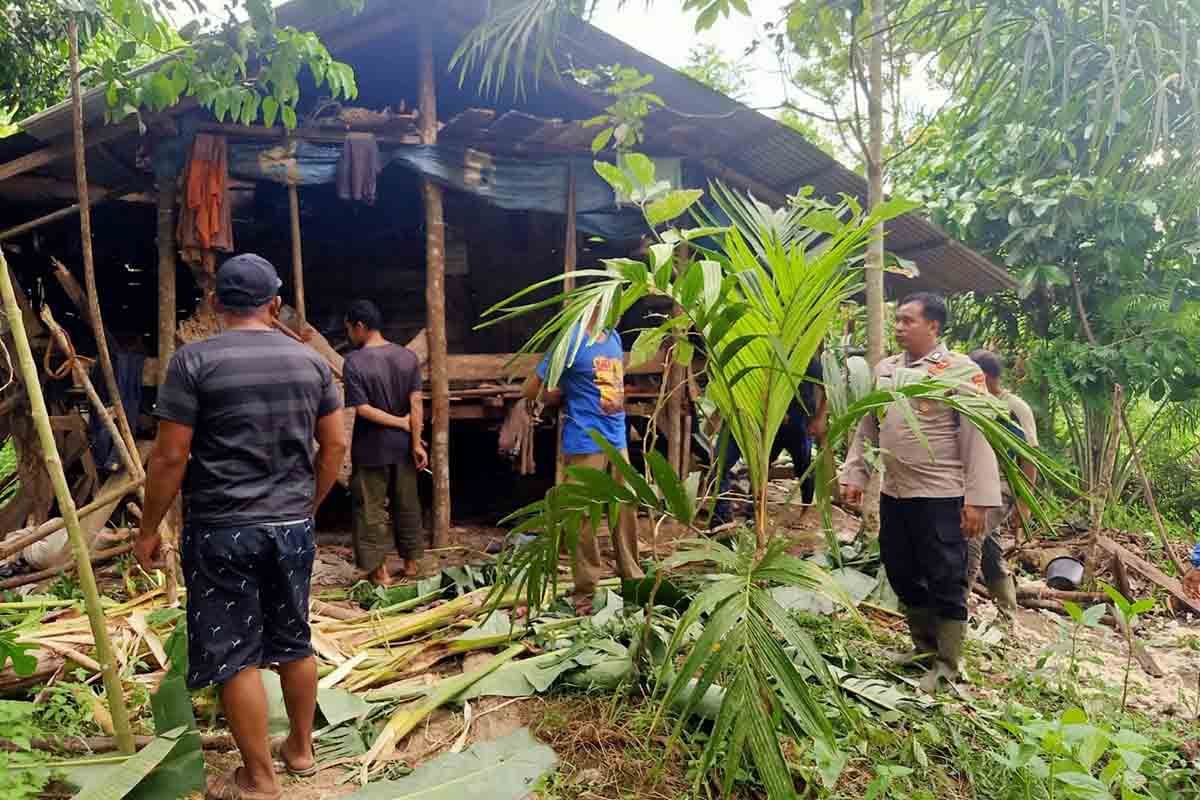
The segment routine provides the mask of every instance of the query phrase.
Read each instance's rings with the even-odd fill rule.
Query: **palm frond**
[[[485,18],[467,34],[451,58],[450,69],[459,71],[460,88],[472,73],[478,72],[480,94],[498,97],[511,81],[514,96],[523,97],[526,92],[527,73],[532,76],[536,88],[545,69],[557,76],[558,68],[554,53],[558,38],[566,19],[579,11],[578,4],[572,0],[490,0]]]
[[[771,585],[797,586],[827,593],[849,601],[822,569],[785,554],[786,541],[774,540],[757,559],[753,534],[745,529],[735,549],[713,541],[684,549],[671,564],[688,563],[691,558],[713,559],[732,572],[700,592],[677,626],[659,672],[660,709],[673,708],[679,712],[668,747],[673,746],[699,702],[712,687],[727,683],[711,735],[702,753],[698,781],[721,761],[725,786],[729,786],[747,756],[773,799],[794,797],[794,783],[783,756],[777,724],[797,737],[816,740],[836,751],[833,727],[813,688],[840,698],[836,683],[818,649],[768,593]],[[817,683],[805,677],[779,640],[783,640],[795,651]],[[702,625],[698,636],[689,637],[697,624]]]

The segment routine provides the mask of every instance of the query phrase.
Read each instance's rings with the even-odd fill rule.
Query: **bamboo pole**
[[[42,318],[56,344],[67,357],[75,382],[83,388],[95,414],[99,417],[112,437],[122,465],[131,476],[138,476],[140,471],[129,450],[120,434],[113,416],[100,399],[94,385],[74,353],[66,334],[53,317],[49,305],[44,305],[42,311]]]
[[[78,562],[74,560],[55,567],[6,579],[0,581],[0,590],[7,590],[34,583],[72,571],[76,568]],[[97,563],[119,557],[130,552],[133,546],[130,542],[111,548],[97,551],[88,556],[90,564]],[[104,670],[94,670],[100,672]]]
[[[18,323],[21,317],[6,259],[0,250],[0,293],[13,337],[19,366],[26,387],[46,466],[53,484],[57,501],[67,528],[77,566],[80,585],[95,642],[96,659],[102,666],[102,675],[116,736],[123,753],[134,753],[134,746],[128,712],[113,650],[109,639],[106,621],[90,559],[90,555],[57,449],[38,375],[37,367],[24,326]],[[78,85],[77,32],[73,16],[70,21],[74,59],[74,82],[77,96]]]
[[[298,192],[295,182],[289,181],[288,188],[290,229],[294,297],[296,316],[296,329],[301,335],[305,331],[307,323],[303,273],[303,262]]]
[[[434,491],[433,542],[435,547],[446,547],[450,541],[449,402],[448,356],[445,302],[445,226],[442,188],[428,178],[422,181],[426,229],[426,278],[427,330],[431,392],[431,465]],[[432,22],[423,20],[419,32],[419,119],[421,142],[426,145],[437,144],[437,104],[434,65]]]
[[[577,205],[576,180],[573,163],[568,162],[564,255],[564,275],[563,290],[567,292],[575,290],[575,278],[573,274],[577,266]],[[556,455],[556,484],[561,484],[565,477],[565,456],[562,441],[565,418],[565,410],[560,407],[557,418]]]
[[[67,523],[64,518],[58,516],[17,537],[7,539],[0,544],[0,561],[7,559],[30,545],[41,541],[64,527]],[[144,483],[144,477],[137,477],[130,480],[114,489],[97,495],[90,503],[77,509],[77,516],[82,519],[99,509],[137,490]]]
[[[104,330],[98,298],[93,252],[89,192],[87,180],[84,134],[82,92],[80,78],[78,27],[76,17],[70,16],[68,24],[71,82],[71,96],[73,115],[73,135],[76,185],[79,207],[81,245],[92,327],[102,371],[119,430],[141,473],[141,465],[134,437],[123,407]]]

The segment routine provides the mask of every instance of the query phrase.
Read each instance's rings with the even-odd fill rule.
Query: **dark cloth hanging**
[[[342,154],[337,166],[336,183],[338,196],[342,199],[363,202],[372,206],[376,200],[377,177],[382,168],[382,162],[376,136],[372,133],[348,133],[343,144]]]
[[[114,372],[122,404],[132,429],[136,430],[136,422],[141,406],[143,391],[143,369],[146,357],[142,354],[118,350],[113,350],[112,355]],[[89,436],[95,461],[99,468],[114,472],[121,467],[117,449],[107,428],[96,413],[89,416]],[[93,369],[97,393],[106,405],[111,404],[107,394],[106,382],[100,378],[100,369],[98,363]]]

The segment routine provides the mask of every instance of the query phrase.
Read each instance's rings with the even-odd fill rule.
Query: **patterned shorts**
[[[187,590],[188,686],[193,690],[228,681],[245,668],[293,661],[312,655],[308,610],[311,578],[315,552],[313,520],[229,527],[185,526],[181,555]]]

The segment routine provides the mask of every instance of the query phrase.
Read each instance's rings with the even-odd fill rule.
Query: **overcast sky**
[[[735,13],[728,18],[720,20],[715,28],[701,34],[694,33],[695,14],[681,12],[681,0],[656,0],[648,11],[640,0],[629,0],[624,9],[617,11],[618,0],[602,0],[591,22],[600,28],[670,66],[678,68],[686,64],[690,49],[700,43],[716,44],[732,61],[740,61],[757,36],[761,36],[764,23],[777,20],[782,3],[777,0],[754,0],[751,4],[754,18]],[[758,107],[777,106],[784,97],[772,46],[765,46],[744,62],[751,95],[745,99],[749,105]]]

